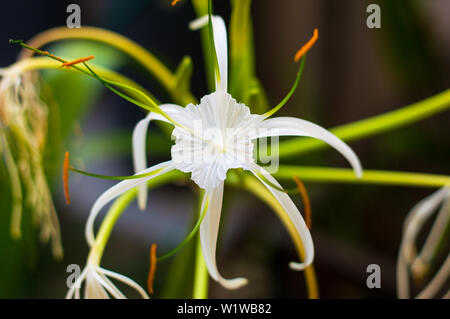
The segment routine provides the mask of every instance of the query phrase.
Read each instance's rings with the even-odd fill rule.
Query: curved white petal
[[[112,291],[113,296],[118,299],[126,299],[126,296],[118,289],[114,283],[109,280],[106,275],[99,271],[98,274],[100,277],[105,283],[110,288],[107,288],[107,289],[111,289]],[[106,287],[105,285],[105,289]]]
[[[94,277],[97,281],[102,287],[104,289],[113,297],[117,299],[126,299],[126,298],[121,292],[116,289],[118,288],[114,289],[110,284],[105,281],[99,273],[95,272],[93,275]]]
[[[228,71],[228,57],[227,36],[227,32],[225,24],[221,16],[213,15],[212,18],[212,22],[214,41],[218,63],[220,75],[220,80],[218,83],[216,79],[216,90],[221,89],[224,91],[227,91]],[[201,28],[207,25],[209,20],[208,15],[206,15],[191,22],[189,26],[191,30],[196,30]]]
[[[404,222],[404,232],[402,240],[401,251],[409,264],[411,264],[416,256],[415,250],[416,252],[415,241],[418,234],[427,220],[439,206],[448,194],[448,188],[442,188],[423,199],[413,207]]]
[[[146,139],[148,126],[151,120],[158,120],[170,123],[164,116],[153,112],[150,112],[146,117],[138,122],[134,129],[132,138],[133,154],[134,171],[137,172],[144,170],[147,166],[146,151]],[[184,110],[181,106],[173,104],[164,104],[159,106],[166,114],[178,123],[182,122],[185,118],[183,115]],[[147,190],[146,185],[140,185],[138,191],[138,205],[141,210],[146,209],[147,197]]]
[[[103,274],[110,277],[122,282],[123,283],[133,288],[145,299],[149,299],[149,297],[145,291],[141,286],[131,279],[123,275],[99,267],[99,271]]]
[[[413,273],[418,274],[423,274],[423,273],[432,261],[435,252],[446,230],[450,220],[450,187],[446,187],[447,191],[446,198],[441,206],[433,224],[418,257],[413,261],[411,268]]]
[[[410,297],[409,290],[409,277],[408,264],[402,251],[402,248],[400,248],[400,252],[397,260],[396,269],[396,275],[397,293],[397,297],[401,299],[407,299]]]
[[[87,274],[88,268],[87,270],[87,266],[81,273],[70,288],[66,294],[65,299],[72,299],[74,293],[75,291],[75,299],[79,299],[79,294],[81,286],[81,285]]]
[[[352,149],[345,143],[343,141],[327,130],[311,122],[297,118],[291,117],[278,117],[264,120],[261,124],[254,138],[258,138],[272,136],[306,136],[320,139],[334,148],[338,151],[349,161],[353,168],[357,177],[362,177],[362,168],[359,159]]]
[[[226,288],[231,289],[236,289],[248,283],[247,278],[242,278],[226,279],[221,276],[217,268],[216,259],[216,245],[219,228],[222,204],[224,182],[221,182],[216,188],[206,191],[202,203],[201,212],[207,209],[204,219],[200,227],[200,237],[203,254],[209,273],[213,279]]]
[[[281,185],[263,168],[256,164],[249,164],[249,168],[252,172],[268,189],[276,198],[281,205],[282,206],[293,223],[302,241],[305,253],[305,259],[303,263],[290,262],[289,266],[295,270],[303,270],[313,262],[314,256],[314,247],[310,232],[306,225],[300,212],[291,199],[286,193],[276,189],[268,184],[258,175],[261,174],[271,183],[281,188]]]
[[[84,299],[110,299],[110,297],[105,289],[97,279],[95,269],[91,269],[88,273],[86,277],[84,293]]]
[[[94,232],[94,222],[97,215],[104,206],[112,200],[128,190],[152,179],[173,169],[172,161],[166,161],[139,172],[137,174],[144,174],[148,173],[155,172],[155,173],[149,176],[134,179],[130,179],[122,181],[113,186],[106,191],[97,199],[92,208],[86,224],[85,233],[88,244],[91,246],[93,245],[95,239]]]

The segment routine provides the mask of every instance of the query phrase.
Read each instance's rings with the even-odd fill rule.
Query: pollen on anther
[[[156,254],[157,246],[154,242],[150,249],[150,263],[148,276],[147,283],[147,287],[150,294],[153,294],[154,290],[153,289],[153,285],[155,277],[156,268],[157,264],[157,258]]]
[[[181,0],[173,0],[171,4],[173,6],[174,6]]]
[[[297,188],[302,198],[304,208],[305,212],[305,221],[308,228],[309,229],[311,229],[312,223],[312,218],[310,201],[306,188],[303,183],[298,177],[298,176],[294,175],[293,177],[296,184],[297,184]]]
[[[76,64],[82,63],[88,61],[95,58],[93,57],[95,56],[87,56],[89,57],[85,57],[74,60],[73,61],[65,62],[61,65],[61,67],[65,67],[69,69],[72,66]]]
[[[294,61],[297,62],[299,61],[301,57],[305,55],[311,48],[314,45],[318,38],[318,28],[314,29],[313,35],[309,41],[298,50],[294,58]]]
[[[67,206],[68,205],[70,204],[69,184],[69,172],[68,172],[70,164],[69,159],[69,152],[66,152],[65,155],[63,167],[63,180],[64,194]]]

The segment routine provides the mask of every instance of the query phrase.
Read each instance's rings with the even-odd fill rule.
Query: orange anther
[[[155,276],[156,269],[157,263],[157,258],[156,254],[157,244],[153,243],[150,249],[150,263],[148,276],[147,283],[148,290],[150,294],[153,294],[154,290],[153,289],[153,284]]]
[[[303,204],[305,211],[305,221],[308,228],[309,229],[311,229],[312,224],[312,220],[311,207],[309,197],[306,188],[302,182],[298,177],[294,175],[293,177],[296,184],[297,184],[297,188],[302,198]]]
[[[69,171],[68,173],[69,167],[69,152],[66,152],[65,155],[63,167],[63,180],[64,194],[67,206],[68,205],[70,204],[69,184]]]
[[[316,41],[317,41],[318,37],[318,30],[316,29],[314,29],[313,35],[309,41],[298,50],[294,58],[294,62],[298,62],[303,55],[308,51],[309,51]]]
[[[95,58],[93,57],[95,56],[87,56],[89,57],[80,58],[72,61],[66,62],[65,62],[60,66],[63,67],[70,68],[72,66],[76,64],[77,64],[88,61]]]
[[[173,6],[174,6],[181,0],[173,0],[171,4]]]

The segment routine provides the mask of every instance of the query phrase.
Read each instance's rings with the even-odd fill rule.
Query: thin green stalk
[[[177,102],[185,105],[197,101],[190,91],[183,90],[181,91],[177,84],[176,75],[171,72],[166,66],[147,50],[135,42],[126,37],[111,31],[94,27],[84,26],[79,29],[69,29],[62,27],[53,28],[40,33],[28,41],[31,46],[38,48],[57,41],[78,39],[95,41],[109,45],[123,52],[132,58],[140,64],[154,76],[171,95]],[[22,52],[21,58],[32,56],[29,52]]]
[[[450,89],[423,100],[393,111],[348,124],[336,127],[330,130],[334,134],[343,140],[348,142],[383,133],[421,120],[446,110],[450,109]],[[299,154],[323,148],[326,144],[318,140],[299,138],[294,138],[279,144],[279,154],[282,158]]]
[[[356,178],[353,170],[349,169],[318,167],[294,166],[281,165],[278,170],[272,176],[279,178],[292,180],[293,175],[297,175],[302,181],[313,182],[343,183],[360,184],[393,185],[403,186],[426,187],[435,188],[450,185],[450,176],[446,175],[441,175],[392,171],[370,170],[365,169],[361,178]]]
[[[111,233],[118,219],[126,209],[130,203],[134,200],[137,194],[137,189],[133,188],[120,196],[120,197],[116,199],[104,218],[97,234],[95,238],[95,242],[90,253],[90,258],[96,258],[101,259],[105,248]],[[149,189],[183,178],[185,175],[178,171],[171,171],[169,172],[154,178],[147,183]]]
[[[218,61],[217,54],[214,42],[214,38],[212,22],[212,0],[208,0],[208,15],[209,21],[208,19],[209,40],[211,49],[213,64],[214,62],[214,73],[216,80],[217,83],[221,82],[220,81],[220,76],[221,78]]]
[[[193,299],[206,299],[208,296],[208,292],[209,276],[205,261],[203,255],[200,238],[200,234],[198,232],[195,253],[195,265],[193,295]],[[199,198],[199,206],[201,207],[202,200],[203,198],[204,192],[201,192]],[[204,206],[204,211],[208,210],[207,209],[208,203]],[[200,216],[204,214],[200,210]]]
[[[292,87],[288,93],[282,101],[277,105],[264,114],[262,115],[267,118],[271,116],[284,106],[289,100],[297,88],[299,84],[304,67],[306,59],[306,53],[302,58],[296,78]]]
[[[104,250],[109,239],[111,233],[118,219],[136,196],[138,191],[134,188],[125,193],[116,200],[111,207],[103,221],[99,230],[93,247],[90,256],[94,256],[100,260],[101,260]]]
[[[158,262],[162,261],[170,257],[176,253],[182,248],[196,235],[205,216],[206,212],[206,210],[204,210],[200,215],[194,227],[190,233],[188,235],[180,244],[169,252],[160,257],[158,257]]]
[[[24,73],[28,71],[40,70],[55,69],[59,69],[64,72],[77,72],[79,71],[73,68],[69,69],[65,68],[61,68],[61,63],[55,61],[44,57],[34,57],[20,60],[11,65],[7,68],[11,74],[20,74]],[[122,83],[126,85],[142,92],[147,96],[159,104],[152,94],[138,84],[132,80],[123,75],[114,71],[92,63],[92,64],[97,71],[99,75],[103,78],[111,80]],[[142,95],[138,94],[133,91],[129,91],[130,96],[133,96],[137,99],[141,99]],[[90,75],[89,72],[85,74]]]
[[[213,63],[211,48],[209,40],[209,29],[203,27],[200,31],[202,47],[203,51],[203,56],[205,67],[207,83],[209,91],[213,93],[215,86],[215,82],[214,73],[210,71],[214,69],[214,61]],[[197,17],[201,17],[208,14],[208,0],[192,0],[192,4],[196,13]]]

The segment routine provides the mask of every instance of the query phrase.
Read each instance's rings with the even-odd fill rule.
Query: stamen
[[[153,291],[153,286],[155,275],[157,263],[157,259],[156,254],[157,247],[155,243],[153,243],[150,249],[150,263],[148,277],[147,284],[149,293],[153,295],[154,289]]]
[[[314,32],[312,37],[296,54],[294,59],[296,63],[303,57],[301,64],[300,62],[299,70],[296,77],[294,84],[286,96],[278,105],[274,107],[262,115],[266,118],[271,116],[287,103],[295,91],[298,86],[302,74],[306,59],[306,54],[309,49],[314,45],[318,38],[318,30],[314,28]]]
[[[160,114],[170,121],[173,125],[184,128],[185,127],[176,122],[169,116],[159,108],[158,104],[154,101],[148,96],[142,92],[130,86],[103,78],[97,75],[85,62],[95,57],[92,56],[72,61],[67,61],[50,53],[47,51],[43,51],[23,43],[23,40],[17,40],[9,39],[10,44],[18,44],[25,48],[34,52],[37,54],[46,56],[58,61],[62,63],[62,67],[69,67],[73,66],[73,68],[87,75],[92,76],[98,80],[107,88],[116,94],[134,104],[148,111],[152,111],[156,113]],[[139,101],[127,95],[112,87],[111,85],[119,87],[123,89],[129,90],[140,95],[150,102],[150,105]],[[88,71],[87,71],[77,65],[75,65],[82,62]]]
[[[69,152],[66,152],[65,155],[63,167],[63,180],[64,194],[67,206],[68,205],[70,204],[69,184],[69,173],[68,171],[70,167],[69,160]]]
[[[72,61],[66,62],[65,62],[59,67],[65,67],[69,69],[70,69],[70,67],[76,64],[82,63],[90,60],[94,59],[94,56],[87,56],[89,57],[85,57],[77,59]]]
[[[219,65],[218,62],[217,52],[215,46],[213,29],[212,20],[212,0],[208,0],[208,22],[209,34],[211,51],[212,55],[212,59],[214,64],[214,68],[215,70],[214,75],[216,79],[216,83],[220,83],[220,78],[221,78]]]
[[[68,62],[67,61],[59,57],[52,54],[47,51],[40,50],[36,48],[30,46],[24,43],[23,44],[23,40],[16,40],[10,39],[9,42],[11,44],[18,44],[23,47],[36,53],[36,54],[46,56],[62,63]]]
[[[113,180],[122,180],[137,179],[151,176],[156,174],[165,169],[161,168],[147,173],[131,175],[132,176],[113,176],[91,173],[75,168],[69,165],[67,169],[75,172],[80,174],[96,178],[106,179]]]
[[[171,4],[173,6],[174,6],[181,0],[173,0]]]
[[[209,200],[208,200],[205,205],[203,210],[201,213],[201,215],[197,221],[196,225],[194,227],[187,237],[176,247],[169,252],[162,256],[158,258],[158,262],[168,258],[175,254],[177,252],[183,247],[192,239],[199,229],[207,211],[209,204]]]
[[[299,178],[298,176],[294,175],[293,177],[296,184],[297,184],[297,188],[302,198],[303,204],[305,211],[305,221],[308,228],[309,229],[311,229],[312,223],[312,218],[310,201],[306,188],[303,183]]]
[[[294,61],[297,62],[299,61],[301,57],[305,55],[306,52],[308,52],[317,40],[318,38],[318,28],[314,29],[313,35],[309,41],[298,50],[294,58]]]

